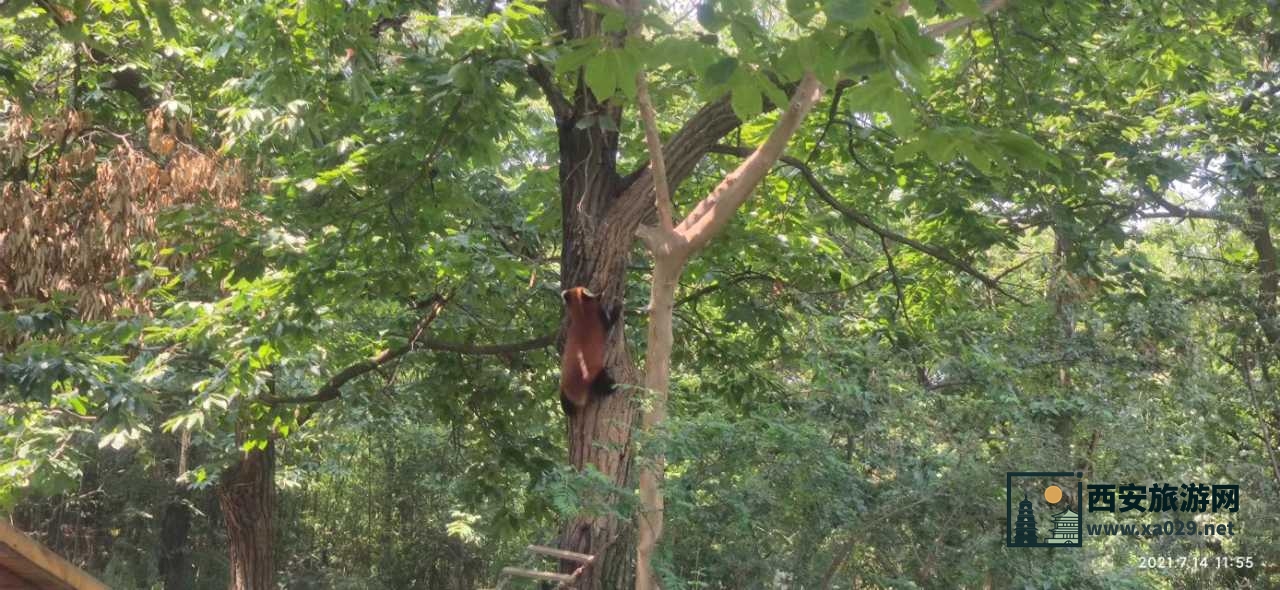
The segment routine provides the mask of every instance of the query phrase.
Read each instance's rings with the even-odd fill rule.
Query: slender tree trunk
[[[275,588],[274,535],[275,502],[274,483],[275,444],[269,442],[266,449],[247,452],[239,461],[225,472],[217,493],[226,528],[229,549],[230,571],[229,590],[271,590]]]
[[[1259,289],[1256,305],[1256,314],[1263,334],[1269,347],[1268,361],[1272,361],[1280,344],[1280,321],[1277,310],[1278,298],[1280,294],[1280,270],[1278,270],[1277,251],[1271,234],[1269,217],[1255,184],[1250,183],[1241,190],[1246,203],[1246,215],[1244,231],[1253,244],[1257,258],[1256,270],[1259,282]]]
[[[1059,228],[1054,227],[1055,243],[1055,277],[1051,295],[1054,306],[1054,315],[1060,329],[1061,347],[1064,358],[1058,365],[1058,377],[1059,395],[1074,397],[1074,385],[1071,372],[1074,363],[1075,329],[1077,306],[1087,294],[1081,283],[1082,277],[1069,268],[1069,258],[1075,245],[1072,238]],[[1054,432],[1068,448],[1075,444],[1075,434],[1078,412],[1074,409],[1061,411],[1053,421]],[[1094,451],[1099,438],[1098,431],[1093,431],[1088,447],[1072,453],[1071,461],[1077,470],[1085,471],[1091,465]]]
[[[165,506],[162,517],[159,537],[160,543],[158,559],[158,570],[165,590],[191,590],[194,582],[192,563],[190,558],[188,538],[191,522],[191,513],[187,500],[187,493],[175,493]]]
[[[684,265],[682,258],[655,257],[650,302],[650,317],[645,366],[646,410],[641,424],[645,432],[653,434],[665,419],[669,388],[670,358],[673,345],[673,315],[675,294]],[[658,588],[652,567],[652,557],[663,531],[664,517],[664,500],[661,491],[665,468],[665,453],[659,452],[646,454],[641,467],[639,484],[641,511],[637,518],[638,526],[636,588]]]
[[[193,514],[191,503],[192,491],[183,483],[178,483],[178,479],[184,474],[194,452],[191,446],[191,436],[189,431],[184,431],[175,436],[158,437],[156,455],[162,459],[157,464],[157,478],[173,486],[173,490],[161,509],[161,518],[159,523],[158,546],[156,550],[157,569],[165,590],[190,590],[194,584],[194,570],[190,555],[190,531]]]

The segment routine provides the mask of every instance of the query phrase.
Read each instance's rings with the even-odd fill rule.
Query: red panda
[[[614,319],[603,310],[597,296],[584,287],[573,287],[562,292],[569,320],[562,360],[561,383],[561,404],[567,416],[588,405],[590,393],[601,397],[612,392],[614,383],[604,367],[604,350],[608,332]]]

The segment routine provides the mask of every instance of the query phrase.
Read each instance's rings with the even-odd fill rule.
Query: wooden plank
[[[568,561],[572,561],[580,563],[589,564],[594,561],[594,556],[585,554],[562,550],[549,547],[534,545],[529,545],[526,551]]]
[[[110,590],[107,586],[52,551],[28,537],[0,519],[0,569],[6,569],[10,572],[33,583],[34,587],[64,590]]]
[[[575,577],[568,574],[564,574],[538,571],[512,567],[504,567],[501,574],[547,581],[553,581],[567,583],[575,581]]]
[[[9,571],[2,565],[0,565],[0,590],[39,590],[37,587],[32,585],[24,579],[20,578],[14,573]]]

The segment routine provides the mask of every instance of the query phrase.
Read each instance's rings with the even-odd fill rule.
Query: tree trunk
[[[608,130],[597,121],[612,120],[611,130],[621,128],[622,108],[615,102],[600,103],[587,89],[579,74],[571,96],[563,96],[552,75],[534,70],[531,75],[542,85],[556,114],[559,145],[559,176],[563,232],[561,287],[586,286],[598,295],[602,306],[623,310],[627,283],[627,266],[633,249],[637,227],[653,213],[653,179],[646,167],[624,177],[617,172],[618,132]],[[576,470],[593,467],[615,485],[625,489],[635,485],[631,439],[636,414],[630,385],[643,382],[626,348],[623,319],[618,320],[605,341],[605,367],[620,388],[612,395],[594,400],[567,420],[568,460]],[[597,556],[577,587],[582,590],[623,588],[631,585],[634,540],[631,531],[615,518],[576,518],[563,527],[560,548]],[[713,146],[740,124],[725,97],[704,107],[671,137],[665,148],[668,184],[674,190]],[[600,27],[601,13],[586,9],[582,0],[549,0],[548,11],[567,40],[596,35]],[[562,561],[560,571],[572,572],[578,564]],[[597,123],[579,128],[578,123],[590,115]]]
[[[1054,253],[1056,267],[1050,294],[1054,307],[1054,318],[1060,330],[1060,348],[1063,359],[1058,364],[1058,395],[1068,398],[1074,397],[1074,387],[1071,373],[1074,360],[1076,305],[1083,297],[1079,276],[1071,269],[1069,258],[1073,253],[1074,239],[1055,224],[1053,228],[1055,240]],[[1074,447],[1077,411],[1063,409],[1053,420],[1053,430],[1067,449]],[[1092,448],[1081,453],[1071,451],[1071,464],[1083,472],[1091,459]]]
[[[274,443],[268,443],[266,449],[247,452],[239,461],[225,472],[217,493],[227,532],[230,566],[229,590],[270,590],[275,588],[275,567],[273,550],[275,505],[274,482]]]
[[[158,559],[158,570],[163,583],[164,590],[189,590],[194,586],[193,570],[189,552],[188,538],[191,522],[191,513],[185,493],[177,493],[169,500],[164,509],[159,537],[160,543]]]
[[[160,510],[161,514],[156,552],[158,574],[165,590],[189,590],[193,589],[195,571],[192,564],[189,537],[193,514],[191,499],[192,493],[186,484],[179,481],[195,452],[191,445],[191,431],[184,431],[175,436],[157,437],[155,453],[161,460],[157,462],[157,478],[174,487]]]
[[[1277,253],[1270,230],[1270,220],[1261,198],[1258,193],[1256,184],[1250,183],[1240,190],[1245,199],[1246,217],[1243,230],[1253,244],[1257,258],[1256,270],[1259,282],[1259,289],[1255,311],[1262,331],[1271,350],[1267,360],[1272,361],[1280,342],[1280,322],[1277,317],[1277,300],[1280,295],[1280,270],[1278,270]]]
[[[673,314],[675,295],[684,265],[683,257],[667,258],[655,256],[650,305],[650,320],[646,353],[645,378],[646,395],[651,396],[649,406],[643,418],[643,430],[652,435],[665,419],[669,385],[670,360],[673,344]],[[652,557],[663,531],[664,519],[664,500],[661,487],[665,469],[665,453],[645,452],[640,473],[640,514],[637,520],[638,526],[636,589],[659,588],[652,566]]]

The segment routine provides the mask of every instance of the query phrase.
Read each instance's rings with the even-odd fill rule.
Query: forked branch
[[[808,113],[821,97],[822,88],[816,77],[807,71],[797,86],[790,103],[765,142],[748,155],[742,163],[724,178],[708,196],[698,203],[685,219],[676,228],[676,233],[685,240],[685,255],[692,255],[699,250],[728,223],[734,214],[781,156],[790,140]]]

